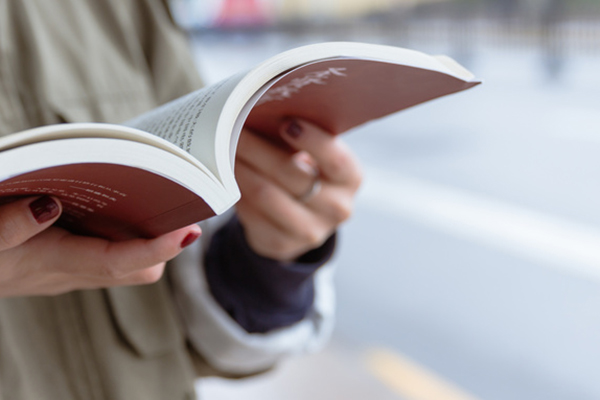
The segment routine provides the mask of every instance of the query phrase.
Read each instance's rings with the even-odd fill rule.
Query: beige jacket
[[[316,294],[314,309],[306,319],[287,328],[264,334],[249,334],[233,321],[210,296],[201,267],[202,255],[220,221],[216,219],[203,224],[202,242],[188,248],[168,268],[170,280],[147,286],[76,292],[59,296],[0,299],[0,400],[159,400],[194,399],[193,381],[196,376],[213,375],[243,376],[267,369],[286,355],[319,348],[331,331],[333,307],[331,267],[320,269],[316,277]],[[182,95],[201,85],[184,36],[172,21],[164,0],[0,0],[0,135],[7,135],[31,127],[53,123],[94,121],[111,122],[124,121],[166,101]]]
[[[59,122],[94,121],[120,122],[200,86],[200,81],[188,52],[185,38],[173,23],[161,0],[0,0],[0,136],[35,126]],[[53,297],[0,299],[0,400],[75,399],[87,400],[102,399],[121,400],[194,399],[193,382],[195,375],[192,356],[165,282],[149,286],[78,292]]]

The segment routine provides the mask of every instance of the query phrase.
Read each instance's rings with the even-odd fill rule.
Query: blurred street
[[[210,380],[198,386],[206,400],[253,399],[269,400],[320,399],[423,399],[395,379],[417,385],[413,372],[430,383],[424,386],[450,385],[439,399],[534,400],[591,400],[600,398],[600,96],[600,52],[586,51],[555,60],[536,47],[477,47],[468,52],[448,44],[412,42],[408,46],[429,53],[445,53],[461,61],[485,83],[478,88],[416,107],[360,128],[344,136],[365,166],[365,183],[357,202],[354,218],[343,228],[338,260],[338,324],[332,343],[323,353],[291,361],[272,374],[239,382]],[[193,37],[200,70],[211,83],[286,49],[332,37],[270,33],[254,35],[205,33]],[[386,372],[398,367],[398,378],[386,376],[379,367],[387,360],[378,353],[392,356]],[[393,37],[363,36],[350,39],[393,44]],[[399,360],[406,360],[412,367],[400,368]]]

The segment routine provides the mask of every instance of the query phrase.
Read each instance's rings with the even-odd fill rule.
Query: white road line
[[[476,398],[455,385],[447,381],[433,372],[417,364],[405,357],[390,350],[374,348],[369,350],[366,355],[366,360],[369,371],[389,388],[404,399],[411,400],[476,400]]]
[[[377,169],[371,168],[366,170],[365,184],[358,200],[366,206],[389,213],[403,219],[408,219],[446,233],[496,248],[547,265],[559,268],[567,272],[588,278],[600,280],[600,229],[576,223],[460,190],[445,186],[427,182]]]

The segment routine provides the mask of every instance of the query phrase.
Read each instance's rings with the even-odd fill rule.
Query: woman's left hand
[[[274,144],[257,134],[245,129],[241,135],[237,153],[236,176],[243,196],[236,206],[238,216],[243,226],[247,241],[253,250],[259,255],[282,261],[291,261],[310,250],[318,248],[331,236],[338,226],[351,216],[354,197],[360,185],[361,175],[359,164],[350,150],[339,138],[303,120],[290,120],[280,128],[280,135],[296,152],[292,152]]]

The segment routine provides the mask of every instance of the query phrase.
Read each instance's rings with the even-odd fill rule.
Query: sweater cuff
[[[281,262],[258,255],[250,247],[245,239],[243,227],[235,216],[214,235],[205,259],[206,276],[211,293],[224,310],[249,333],[265,333],[269,331],[291,325],[303,319],[312,308],[314,297],[314,289],[313,276],[317,269],[330,259],[334,251],[336,239],[334,234],[319,248],[308,252],[300,257],[294,262]]]

